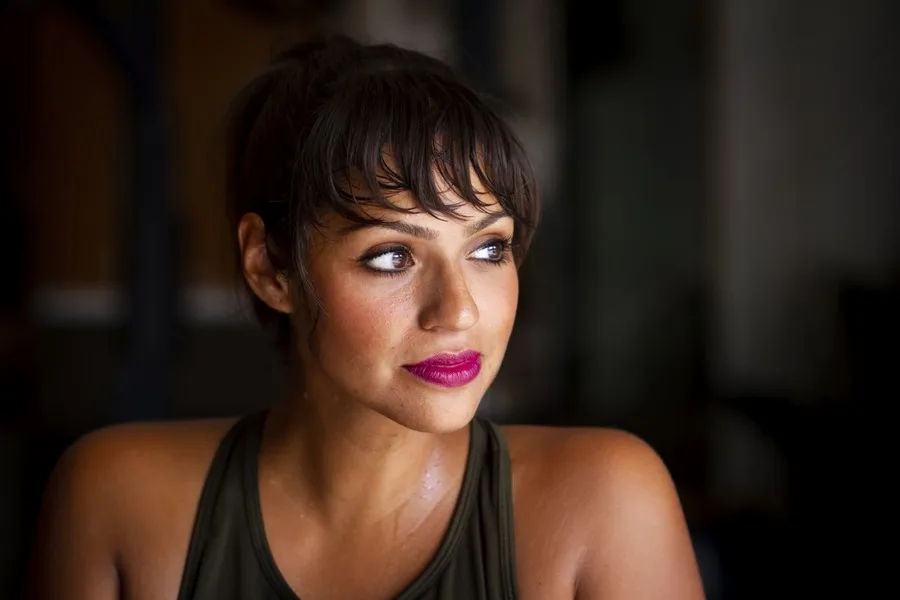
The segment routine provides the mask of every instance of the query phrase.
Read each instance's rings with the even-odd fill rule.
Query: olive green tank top
[[[299,600],[278,569],[266,539],[259,500],[258,457],[265,412],[239,420],[221,442],[206,478],[194,524],[179,593],[178,600]],[[470,444],[461,489],[446,534],[431,562],[398,596],[398,600],[513,600],[518,597],[516,581],[509,456],[502,434],[493,423],[475,418],[471,424]]]

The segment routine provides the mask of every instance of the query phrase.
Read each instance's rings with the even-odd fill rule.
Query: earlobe
[[[241,218],[237,230],[242,273],[248,286],[256,296],[272,309],[287,314],[293,313],[293,307],[290,282],[288,276],[275,267],[271,259],[266,241],[267,237],[265,225],[260,216],[254,213],[247,213]]]

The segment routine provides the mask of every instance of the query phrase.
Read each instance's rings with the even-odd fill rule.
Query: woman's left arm
[[[691,540],[677,492],[667,469],[655,451],[639,439],[625,432],[608,430],[598,433],[593,443],[581,444],[583,454],[577,462],[582,472],[581,509],[585,535],[582,557],[575,585],[575,600],[703,600],[704,592]]]

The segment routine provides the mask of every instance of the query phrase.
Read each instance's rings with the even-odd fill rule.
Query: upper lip
[[[473,362],[480,359],[481,354],[474,350],[467,350],[459,352],[450,352],[437,354],[418,362],[407,365],[405,366],[419,366],[446,367],[451,367],[467,363]]]

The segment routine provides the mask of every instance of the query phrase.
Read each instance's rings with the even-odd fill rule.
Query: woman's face
[[[513,235],[513,220],[495,203],[483,212],[467,204],[459,209],[460,219],[449,216],[432,217],[422,212],[409,213],[371,208],[366,212],[387,223],[361,227],[334,215],[326,218],[323,229],[312,236],[308,268],[322,304],[313,335],[314,352],[307,347],[307,337],[298,335],[308,392],[336,394],[357,402],[411,429],[439,433],[461,428],[473,417],[479,402],[499,369],[513,326],[518,297],[518,276],[509,245]],[[417,206],[410,194],[392,197],[392,202],[404,208]]]

